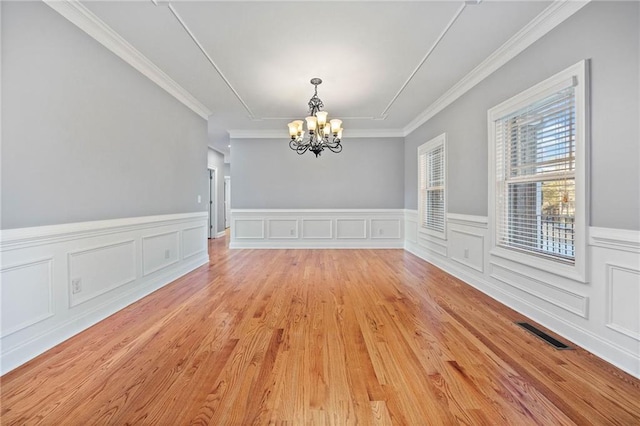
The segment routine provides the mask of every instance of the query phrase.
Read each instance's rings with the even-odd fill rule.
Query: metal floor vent
[[[526,322],[516,322],[516,324],[548,343],[558,350],[564,350],[571,349],[571,347],[563,343],[539,329],[532,325]]]

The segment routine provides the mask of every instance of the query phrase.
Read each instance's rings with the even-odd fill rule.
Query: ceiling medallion
[[[337,119],[327,120],[328,112],[320,110],[324,107],[322,100],[317,96],[317,86],[323,82],[320,78],[314,78],[309,81],[315,87],[314,94],[308,103],[309,109],[309,116],[305,118],[309,137],[305,138],[305,131],[303,128],[303,120],[295,120],[288,124],[291,139],[289,143],[290,148],[299,154],[303,154],[309,150],[318,157],[325,148],[337,154],[342,151],[341,139],[342,135],[342,120]]]

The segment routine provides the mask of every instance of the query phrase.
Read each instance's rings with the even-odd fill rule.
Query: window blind
[[[443,233],[445,229],[445,181],[444,146],[441,144],[432,149],[427,151],[419,156],[421,197],[420,201],[421,205],[421,215],[420,222],[422,227],[439,233]]]
[[[541,100],[516,111],[496,121],[496,192],[497,196],[496,215],[496,235],[498,245],[509,247],[571,263],[575,261],[574,233],[575,210],[575,96],[573,87],[567,87]]]

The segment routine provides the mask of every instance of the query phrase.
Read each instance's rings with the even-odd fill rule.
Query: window
[[[446,196],[445,186],[446,176],[446,164],[445,149],[446,135],[443,134],[422,145],[418,149],[419,192],[418,196],[419,204],[419,224],[421,230],[438,237],[442,238],[446,238]]]
[[[493,253],[529,263],[532,256],[540,263],[537,265],[584,281],[586,210],[586,160],[585,125],[586,115],[585,92],[586,64],[582,62],[489,110],[490,174],[491,222],[493,237]],[[551,266],[542,266],[546,263],[551,262]]]

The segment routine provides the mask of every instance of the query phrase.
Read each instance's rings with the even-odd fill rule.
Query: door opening
[[[230,202],[230,177],[225,175],[224,180],[224,207],[225,229],[230,227],[230,209],[231,211]]]
[[[208,220],[208,224],[209,228],[208,233],[208,239],[215,238],[217,234],[217,205],[216,198],[217,176],[217,170],[214,168],[209,168],[209,199]]]

